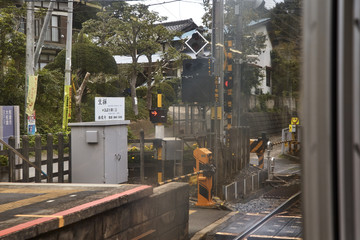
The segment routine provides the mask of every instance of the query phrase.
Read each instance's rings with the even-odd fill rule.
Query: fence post
[[[188,104],[185,104],[185,134],[189,134],[189,111],[188,107],[189,108]]]
[[[140,179],[141,183],[144,183],[144,131],[142,128],[140,131]]]
[[[15,166],[15,153],[9,149],[8,151],[9,169],[9,180],[10,182],[14,182],[16,181],[15,176],[16,167]],[[10,138],[9,136],[8,142],[11,147],[15,148],[15,139],[12,135]]]
[[[47,136],[47,148],[46,146],[47,152],[47,173],[48,177],[47,181],[50,183],[54,182],[53,181],[53,136],[50,132]]]
[[[233,127],[231,127],[228,131],[228,135],[229,139],[227,140],[229,145],[228,149],[229,155],[230,167],[229,171],[231,174],[232,177],[235,172],[236,174],[236,161],[235,163],[236,157],[236,151],[237,145],[236,132],[237,128]]]
[[[63,183],[64,182],[64,178],[63,174],[64,170],[64,138],[63,133],[58,133],[58,181],[59,183]]]
[[[22,152],[23,156],[27,159],[29,159],[29,137],[26,135],[22,137]],[[23,182],[29,182],[29,163],[26,161],[22,160],[23,179]]]
[[[240,130],[239,133],[240,144],[239,145],[239,167],[241,171],[243,169],[245,164],[244,165],[245,160],[246,150],[245,144],[246,146],[246,132],[245,127],[241,126],[239,130]]]
[[[179,175],[182,176],[184,172],[184,141],[182,137],[181,139],[181,147],[182,147],[180,159],[180,170]]]
[[[240,154],[239,147],[241,143],[240,132],[241,128],[240,127],[236,127],[234,132],[235,140],[234,138],[235,144],[234,142],[235,146],[233,147],[233,151],[234,157],[233,155],[234,161],[234,165],[235,173],[236,173],[240,170],[239,166]]]
[[[35,164],[39,169],[43,169],[41,167],[41,159],[42,151],[41,136],[37,134],[35,137]],[[41,182],[41,172],[36,169],[35,170],[35,182]]]
[[[245,130],[246,128],[245,141],[245,155],[244,168],[248,166],[249,166],[250,160],[250,127],[246,127]]]

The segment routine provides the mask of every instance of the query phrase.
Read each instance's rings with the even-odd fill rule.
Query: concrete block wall
[[[189,187],[187,183],[170,183],[153,189],[153,194],[147,197],[118,206],[104,212],[99,211],[97,214],[90,217],[50,232],[37,236],[36,239],[42,239],[93,240],[97,240],[101,239],[112,240],[118,239],[123,240],[138,239],[147,240],[179,240],[188,239],[189,200]]]

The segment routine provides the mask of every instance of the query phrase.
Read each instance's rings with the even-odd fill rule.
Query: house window
[[[266,67],[266,86],[269,87],[271,86],[271,67]]]
[[[37,69],[41,69],[45,67],[48,63],[53,62],[53,61],[55,57],[55,55],[51,54],[46,54],[42,53],[40,56],[38,65],[37,67],[36,65]]]
[[[48,28],[45,35],[45,41],[52,42],[59,42],[59,28],[60,30],[59,21],[59,17],[57,16],[52,16],[52,17],[49,23]],[[40,20],[36,20],[35,23],[35,36],[38,37],[39,37],[43,23],[44,20],[42,18],[41,22]]]

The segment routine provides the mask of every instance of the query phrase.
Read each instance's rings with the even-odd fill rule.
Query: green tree
[[[237,47],[233,47],[234,50],[232,54],[235,62],[241,62],[241,91],[246,95],[250,94],[252,89],[256,88],[259,84],[261,79],[261,68],[255,67],[260,58],[253,56],[259,56],[265,48],[265,42],[266,38],[264,34],[254,31],[253,24],[255,23],[263,17],[258,9],[263,7],[262,5],[255,9],[255,6],[251,5],[251,2],[230,0],[226,2],[224,9],[224,17],[225,31],[224,35],[225,40],[233,40],[233,44]],[[234,12],[238,8],[239,13]],[[239,79],[235,79],[237,82]]]
[[[17,8],[13,5],[5,1],[1,3],[2,8],[0,10],[0,93],[0,104],[7,105],[7,104],[11,105],[15,104],[21,106],[24,98],[24,87],[25,55],[25,35],[19,31],[20,27],[21,19],[24,15],[24,8]]]
[[[74,97],[75,99],[76,113],[75,113],[77,122],[82,122],[82,110],[81,105],[83,96],[86,92],[85,90],[88,82],[90,78],[90,74],[94,75],[99,73],[106,74],[117,74],[117,67],[116,63],[114,59],[106,49],[97,46],[91,43],[85,39],[80,35],[78,39],[78,43],[73,44],[72,51],[72,67],[74,76],[73,81],[76,89]],[[66,53],[63,49],[54,60],[54,62],[47,65],[46,68],[52,70],[57,69],[63,72],[65,68],[65,57]]]
[[[62,126],[63,97],[64,75],[58,70],[53,70],[43,69],[38,72],[38,81],[37,96],[36,103],[37,131],[41,133],[57,132],[62,131],[61,124]]]
[[[155,64],[152,61],[151,56],[162,48],[162,43],[168,42],[177,34],[168,32],[163,26],[155,23],[166,19],[159,16],[158,13],[150,11],[147,6],[142,4],[130,5],[123,3],[114,3],[109,6],[106,12],[98,13],[98,20],[90,20],[83,24],[86,33],[95,40],[99,46],[106,46],[114,54],[130,56],[132,61],[128,68],[130,91],[131,89],[132,107],[135,115],[138,115],[138,107],[136,103],[137,96],[136,93],[136,88],[138,81],[138,76],[141,75],[146,79],[147,87],[147,108],[151,107],[151,101],[152,80],[161,75],[161,69],[169,64],[169,59],[173,59],[180,55],[170,46],[169,50],[164,54],[163,59]],[[144,66],[138,62],[139,57],[143,55],[148,58],[147,71],[144,71]]]
[[[300,85],[301,45],[301,40],[302,30],[301,25],[302,19],[301,10],[302,0],[286,0],[283,2],[277,3],[275,7],[269,11],[269,16],[271,19],[269,29],[269,34],[273,45],[272,60],[272,68],[273,94],[278,95],[283,95],[287,96],[299,91]]]
[[[204,14],[202,17],[202,22],[205,27],[209,29],[211,29],[212,25],[212,8],[213,10],[211,3],[210,5],[210,0],[203,0],[203,5],[205,13]]]

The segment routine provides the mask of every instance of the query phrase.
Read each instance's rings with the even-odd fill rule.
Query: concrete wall
[[[170,240],[177,240],[188,239],[189,199],[189,188],[187,183],[170,183],[153,189],[153,194],[149,196],[136,201],[132,201],[104,212],[99,211],[97,214],[83,220],[44,234],[37,236],[36,239],[55,239],[78,240],[82,239],[91,240],[107,239],[112,240],[118,239],[125,240],[129,239]]]
[[[248,99],[248,106],[247,106],[249,110],[253,110],[257,108],[260,109],[261,107],[261,102],[264,101],[265,104],[267,109],[269,110],[278,109],[285,109],[289,112],[294,112],[298,111],[299,107],[299,100],[293,97],[286,97],[268,96],[268,100],[261,100],[267,95],[250,95]]]

